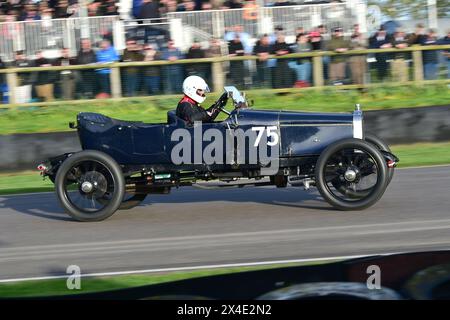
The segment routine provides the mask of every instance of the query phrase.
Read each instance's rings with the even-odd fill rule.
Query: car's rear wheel
[[[334,207],[341,210],[360,210],[371,206],[379,200],[383,194],[387,186],[387,166],[383,157],[379,150],[373,145],[365,141],[351,138],[339,141],[329,146],[322,152],[316,164],[316,170],[315,175],[317,188],[324,199]],[[344,190],[348,190],[352,192],[343,192],[342,188],[336,188],[335,185],[343,186]],[[360,196],[354,197],[355,192]]]
[[[98,151],[90,150],[86,150],[74,154],[64,161],[58,171],[55,181],[56,190],[58,198],[61,204],[70,216],[79,221],[100,221],[105,219],[112,215],[118,209],[122,202],[125,191],[125,183],[121,168],[116,161],[106,154]]]

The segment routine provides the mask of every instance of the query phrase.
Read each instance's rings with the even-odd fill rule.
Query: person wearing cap
[[[289,63],[288,59],[276,59],[276,66],[274,67],[272,72],[274,88],[284,88],[291,87],[294,82],[291,75],[292,74],[288,64]],[[284,34],[282,32],[278,33],[276,42],[272,46],[271,54],[273,54],[279,57],[292,53],[291,47],[286,43]]]
[[[366,54],[359,54],[355,55],[351,55],[348,60],[352,84],[356,84],[360,85],[364,84],[365,80],[365,75],[367,71],[367,67]],[[362,34],[358,32],[354,32],[351,37],[350,43],[350,50],[363,50],[367,48],[366,42]]]
[[[245,68],[245,61],[230,61],[230,77],[233,83],[236,87],[241,88],[244,86]],[[243,44],[238,33],[235,33],[235,38],[228,43],[229,56],[233,57],[234,56],[244,56],[245,53]]]
[[[15,89],[15,99],[16,103],[26,103],[31,101],[32,97],[32,87],[35,83],[37,78],[37,72],[23,72],[18,74],[18,85]],[[20,68],[27,68],[36,66],[33,60],[27,59],[24,51],[20,50],[15,53],[15,59],[11,67]]]
[[[268,63],[268,58],[270,54],[271,50],[270,42],[269,37],[266,33],[256,42],[253,54],[259,58],[256,61],[256,78],[255,84],[259,87],[263,88],[266,87],[270,87],[270,77],[271,79],[270,69]]]
[[[378,31],[369,39],[369,49],[387,49],[392,48],[392,40],[390,36],[388,36],[386,30],[381,26]],[[382,81],[386,79],[389,73],[389,66],[387,61],[390,56],[388,53],[376,53],[375,56],[376,61],[375,66],[377,71],[378,81]]]
[[[139,82],[138,73],[140,72],[138,67],[133,66],[131,67],[126,67],[122,69],[125,85],[125,95],[129,97],[134,96],[135,97]],[[126,48],[123,53],[121,60],[123,62],[136,62],[143,61],[144,57],[140,49],[141,49],[134,39],[128,39],[126,42]]]
[[[306,58],[301,58],[293,60],[288,63],[289,67],[295,71],[296,75],[296,80],[295,87],[309,87],[311,83],[311,58],[305,57]],[[296,44],[291,47],[295,53],[306,53],[311,51],[312,47],[306,34],[298,34],[296,38]]]
[[[437,50],[427,50],[422,52],[423,63],[424,77],[425,80],[437,80],[438,76],[439,54]],[[438,45],[437,34],[434,29],[429,29],[428,33],[427,33],[425,38],[422,39],[422,46],[431,46]]]
[[[329,79],[332,84],[342,84],[345,78],[346,66],[346,57],[339,54],[347,51],[350,47],[350,43],[344,37],[342,28],[338,27],[333,30],[333,38],[328,42],[328,50],[336,52],[339,55],[332,56],[331,58],[329,74]]]
[[[408,68],[406,60],[408,57],[408,52],[399,52],[393,54],[391,64],[391,71],[392,81],[397,82],[405,82],[409,80]],[[398,29],[394,34],[392,38],[392,46],[397,49],[404,49],[408,47],[408,42],[406,38],[405,34],[402,30]]]

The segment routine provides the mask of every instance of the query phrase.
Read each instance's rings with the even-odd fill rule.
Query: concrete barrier
[[[385,140],[390,144],[424,142],[450,141],[450,105],[446,106],[424,107],[377,111],[368,111],[364,113],[364,131],[373,133]],[[0,135],[0,172],[26,170],[34,170],[39,162],[53,156],[81,149],[76,131],[70,132]]]
[[[49,157],[73,151],[81,150],[81,148],[76,131],[71,132],[42,133],[28,134],[0,135],[0,172],[26,170],[34,170],[39,163]]]
[[[366,132],[370,132],[385,140],[390,144],[405,144],[419,142],[429,142],[450,141],[450,105],[445,106],[422,107],[412,108],[406,108],[389,110],[369,111],[364,113],[364,127]]]

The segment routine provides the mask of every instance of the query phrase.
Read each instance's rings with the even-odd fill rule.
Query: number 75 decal
[[[257,131],[258,133],[257,137],[254,144],[254,148],[258,146],[265,131],[267,131],[267,137],[271,137],[271,141],[267,141],[267,145],[270,146],[274,146],[278,144],[279,140],[279,136],[277,130],[277,126],[270,126],[268,127],[252,127],[252,131]]]

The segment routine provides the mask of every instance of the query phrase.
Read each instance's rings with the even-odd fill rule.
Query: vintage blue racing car
[[[166,123],[153,124],[117,120],[97,113],[79,113],[76,122],[70,125],[78,130],[82,151],[64,154],[52,158],[37,166],[43,176],[48,177],[54,182],[59,201],[68,214],[78,221],[99,221],[107,218],[119,209],[129,209],[139,204],[149,193],[166,194],[174,187],[204,184],[217,187],[235,185],[275,186],[281,188],[292,186],[317,187],[323,198],[334,207],[341,210],[358,210],[366,208],[377,202],[385,191],[392,177],[398,158],[390,152],[388,145],[375,136],[364,133],[362,112],[358,105],[353,113],[312,113],[275,110],[257,110],[250,108],[246,99],[235,87],[225,87],[224,95],[230,98],[234,106],[233,112],[226,111],[222,98],[216,104],[227,116],[225,120],[209,123],[189,123],[177,117],[174,111],[169,111]]]

